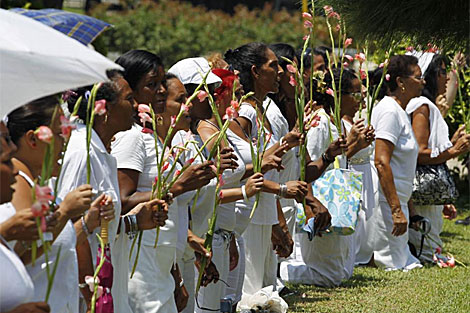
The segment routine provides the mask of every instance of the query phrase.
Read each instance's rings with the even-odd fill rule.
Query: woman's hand
[[[153,229],[159,226],[164,226],[165,222],[168,218],[168,207],[167,203],[163,200],[155,199],[138,205],[127,214],[131,215],[135,215],[137,219],[138,229],[143,230]]]
[[[30,302],[32,303],[28,303],[22,304],[7,312],[5,313],[46,313],[50,312],[50,308],[48,304],[44,302]]]
[[[210,262],[212,255],[213,254],[208,252],[208,251],[204,246],[204,239],[201,238],[196,235],[189,230],[188,231],[188,236],[187,241],[190,248],[194,250],[197,254],[201,255],[205,255],[206,259],[207,257]]]
[[[87,184],[86,185],[82,185],[68,193],[60,204],[59,207],[59,211],[65,215],[69,219],[77,217],[83,214],[87,210],[88,210],[92,201],[92,186]]]
[[[287,189],[287,193],[285,197],[285,198],[294,199],[298,202],[301,203],[305,197],[308,191],[307,183],[302,181],[289,181],[286,183]]]
[[[317,233],[325,230],[330,226],[331,222],[331,216],[329,212],[325,206],[317,199],[314,197],[307,197],[306,200],[306,204],[311,208],[313,215],[315,219],[314,224],[314,228]]]
[[[259,173],[255,173],[255,174],[248,178],[248,179],[245,185],[246,194],[248,198],[252,197],[253,196],[257,193],[262,190],[264,180],[263,175],[264,174]]]
[[[329,160],[333,160],[336,156],[340,155],[346,150],[348,146],[347,142],[343,137],[337,139],[331,143],[330,144],[325,152],[326,156]]]
[[[450,154],[456,156],[469,152],[470,152],[470,134],[464,134],[459,137],[456,142],[455,145],[450,148],[449,149]]]
[[[436,98],[436,99],[435,103],[441,114],[444,118],[446,116],[448,111],[450,108],[450,107],[447,102],[445,95],[438,95]]]
[[[178,179],[173,186],[170,191],[173,195],[175,197],[183,193],[201,188],[209,183],[212,178],[216,177],[216,173],[212,170],[211,165],[213,165],[213,161],[206,161],[200,164],[194,164],[188,167],[181,175]]]
[[[264,173],[268,172],[269,170],[276,169],[280,171],[284,169],[284,167],[282,164],[282,156],[287,152],[285,151],[289,150],[289,146],[287,142],[283,141],[282,145],[279,146],[273,153],[264,155],[263,158],[261,166],[261,172]]]
[[[466,134],[465,129],[465,124],[461,125],[460,126],[457,130],[453,135],[451,139],[451,143],[454,145],[455,145],[458,139]]]
[[[220,163],[219,174],[223,173],[226,170],[231,169],[235,170],[238,166],[238,164],[236,161],[238,160],[237,156],[233,153],[234,151],[233,149],[229,147],[224,147],[220,152]]]
[[[175,283],[174,297],[176,304],[178,313],[179,312],[180,312],[184,310],[184,309],[187,305],[189,297],[189,295],[186,288],[185,288],[183,280],[181,276],[181,273],[177,264],[172,268],[171,273],[174,279]]]
[[[111,196],[107,195],[103,193],[98,198],[93,201],[87,213],[84,218],[87,228],[91,233],[95,229],[101,225],[101,217],[108,221],[112,221],[115,217],[115,213],[114,206]]]
[[[33,214],[30,209],[24,209],[19,211],[18,211],[10,218],[4,222],[0,224],[0,233],[5,239],[7,241],[17,240],[22,241],[33,241],[39,239],[38,231],[36,222],[36,218]],[[53,232],[53,231],[57,224],[60,213],[56,211],[51,215],[47,216],[47,225],[46,232]]]
[[[448,205],[444,205],[443,210],[444,218],[450,220],[452,220],[456,218],[457,216],[457,210],[453,204],[446,204]]]
[[[285,142],[288,144],[288,149],[286,150],[289,150],[295,147],[300,145],[303,140],[303,136],[302,135],[298,130],[298,129],[295,128],[292,130],[283,137]]]
[[[239,259],[239,254],[236,242],[236,239],[234,235],[231,238],[230,244],[229,247],[229,259],[230,263],[229,267],[229,271],[231,271],[235,269],[237,267]]]
[[[392,235],[397,236],[397,237],[402,235],[406,233],[408,226],[408,222],[401,208],[402,207],[394,207],[396,208],[392,208],[392,216],[393,224]]]
[[[206,263],[206,268],[205,266],[204,272],[201,283],[201,287],[202,286],[206,287],[208,284],[212,282],[217,283],[219,279],[219,273],[215,265],[212,261],[208,260]],[[197,253],[195,253],[196,257],[195,264],[199,272],[200,270],[201,272],[201,264],[202,258],[201,254]]]
[[[279,224],[272,225],[272,234],[271,239],[273,247],[273,250],[275,250],[277,255],[284,258],[289,257],[293,250],[294,243],[291,236],[289,232],[284,231]]]

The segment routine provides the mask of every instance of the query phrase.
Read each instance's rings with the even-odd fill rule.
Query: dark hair
[[[162,61],[160,57],[155,54],[148,51],[142,50],[130,50],[119,57],[115,62],[120,65],[124,68],[124,72],[123,76],[129,84],[129,85],[134,91],[138,83],[146,74],[152,71],[157,72],[159,68],[164,66]]]
[[[106,100],[107,103],[114,103],[118,99],[119,95],[119,91],[114,81],[119,78],[122,78],[122,71],[115,70],[109,71],[106,73],[111,81],[103,83],[97,91],[96,95],[95,100]],[[88,100],[89,95],[94,85],[89,86],[83,87],[77,89],[72,93],[67,101],[68,108],[69,112],[73,112],[75,105],[79,98],[82,97],[82,99],[78,109],[77,115],[82,121],[86,121],[86,117]]]
[[[366,74],[369,76],[370,83],[369,84],[369,91],[370,93],[374,92],[374,88],[379,85],[382,76],[383,70],[383,68],[376,67],[378,68],[374,69],[376,70],[370,71]],[[384,81],[378,93],[377,98],[376,100],[380,100],[384,98],[387,94],[387,85],[384,77]],[[365,85],[365,83],[363,80],[363,84]]]
[[[328,68],[328,63],[329,65],[327,54],[327,50],[331,57],[332,50],[330,47],[324,46],[318,46],[313,49],[313,53],[314,55],[318,55],[322,57],[327,68]],[[297,50],[296,55],[300,63],[301,58],[303,57],[304,66],[305,70],[311,67],[311,57],[312,49],[308,47],[305,52],[303,56],[302,57],[302,49]]]
[[[355,74],[354,70],[348,68],[344,68],[341,76],[341,68],[333,68],[332,70],[333,74],[333,79],[330,73],[329,71],[325,76],[324,81],[326,84],[326,88],[330,88],[333,89],[333,80],[334,78],[335,88],[339,91],[341,84],[341,93],[351,91],[353,79],[354,80],[359,78]],[[324,109],[329,113],[334,106],[334,97],[330,95],[326,95],[325,99],[325,103],[319,103],[317,100],[317,103],[324,105]]]
[[[396,80],[397,77],[406,77],[412,75],[411,66],[418,65],[418,60],[416,57],[409,55],[397,55],[390,58],[390,62],[386,73],[390,75],[390,79],[387,81],[387,85],[390,91],[390,92],[394,92],[398,87]]]
[[[439,54],[435,54],[432,59],[429,65],[424,74],[425,81],[426,83],[424,88],[421,94],[426,97],[434,103],[437,96],[438,96],[437,91],[438,93],[437,86],[437,80],[442,63],[447,64],[447,60],[444,56]]]
[[[18,144],[19,140],[24,134],[30,130],[35,130],[41,125],[50,126],[54,111],[59,105],[59,97],[55,95],[41,98],[28,103],[16,109],[9,114],[8,115],[7,127],[9,131],[12,141],[16,144]]]
[[[251,68],[254,64],[256,67],[260,67],[267,62],[266,53],[268,47],[265,43],[253,42],[239,47],[234,50],[229,49],[224,55],[225,61],[234,69],[239,71],[240,82],[243,86],[245,93],[250,92],[254,90],[254,84],[253,79],[251,75]]]

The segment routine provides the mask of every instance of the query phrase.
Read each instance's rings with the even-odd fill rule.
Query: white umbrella
[[[70,89],[88,85],[98,82],[107,80],[106,70],[113,69],[122,69],[121,67],[100,54],[58,31],[35,20],[19,14],[0,9],[0,118],[20,106],[35,99]]]

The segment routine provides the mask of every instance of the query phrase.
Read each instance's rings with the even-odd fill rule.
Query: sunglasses
[[[362,92],[343,92],[343,94],[349,95],[353,97],[356,101],[361,101],[363,99],[363,95]]]

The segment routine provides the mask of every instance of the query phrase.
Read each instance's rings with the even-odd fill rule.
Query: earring
[[[401,88],[401,92],[404,93],[405,92],[405,88],[403,85]]]
[[[104,122],[107,123],[108,119],[108,114],[106,114],[105,117]]]

